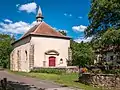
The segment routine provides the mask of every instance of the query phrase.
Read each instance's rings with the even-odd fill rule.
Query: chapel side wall
[[[13,45],[14,48],[12,52],[11,53],[11,69],[14,71],[22,71],[29,72],[29,57],[30,43],[30,37],[26,38],[25,38],[18,42]],[[18,60],[18,52],[19,50],[19,56],[20,54],[19,61]],[[27,50],[27,58],[26,55],[25,50],[26,52]]]
[[[37,37],[33,36],[35,37],[31,37],[31,43],[34,44],[34,67],[43,67],[43,61],[46,61],[46,63],[45,67],[48,67],[49,65],[48,59],[50,55],[45,55],[45,52],[51,50],[56,50],[59,54],[59,56],[56,56],[56,67],[65,66],[67,66],[67,61],[66,61],[68,58],[68,49],[70,46],[70,40],[57,38],[48,37],[50,38],[42,37]],[[61,58],[63,59],[63,64],[60,65],[59,63]],[[54,56],[53,54],[52,56]]]
[[[17,54],[15,53],[18,53],[14,51],[17,51],[15,49],[11,52],[10,57],[10,70],[17,71],[18,71],[17,66]]]

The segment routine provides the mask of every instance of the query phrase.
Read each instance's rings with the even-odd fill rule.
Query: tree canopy
[[[10,56],[10,52],[11,54],[12,48],[11,44],[12,38],[11,39],[10,35],[4,34],[0,34],[0,66],[4,68],[10,67],[9,66],[10,61],[9,63]]]
[[[118,29],[119,30],[110,29],[112,30],[107,30],[101,37],[96,39],[93,41],[92,40],[92,45],[94,50],[101,49],[101,51],[104,50],[112,49],[113,51],[117,49],[120,49],[119,44],[120,46],[120,30]]]
[[[79,43],[72,41],[71,42],[72,55],[73,61],[73,65],[79,65],[84,67],[85,65],[89,65],[93,64],[94,60],[94,53],[90,44],[88,43],[82,43],[84,42]]]
[[[94,54],[91,46],[90,43],[83,43],[85,42],[78,43],[74,41],[71,39],[70,42],[70,44],[72,52],[72,65],[84,66],[83,67],[86,65],[90,65],[93,64],[94,60]],[[68,34],[64,31],[58,31],[61,33],[66,36]]]
[[[97,35],[101,35],[101,33],[103,33],[109,29],[109,28],[113,28],[117,30],[118,29],[120,28],[120,0],[91,0],[91,4],[90,9],[91,7],[88,17],[90,23],[86,30],[85,31],[85,35],[88,36]]]
[[[63,30],[60,30],[62,31],[58,31],[65,36],[67,36],[67,32]]]

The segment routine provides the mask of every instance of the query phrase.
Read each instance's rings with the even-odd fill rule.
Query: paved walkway
[[[45,88],[45,90],[77,90],[79,89],[74,89],[66,87],[62,87],[62,86],[49,81],[37,79],[29,77],[25,77],[20,75],[13,74],[6,71],[0,71],[0,79],[7,78],[8,81],[16,82],[28,85],[37,87],[38,88]]]

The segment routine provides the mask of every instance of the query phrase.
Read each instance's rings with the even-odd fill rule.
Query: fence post
[[[7,90],[7,78],[2,78],[4,79],[0,81],[2,90]]]
[[[3,78],[5,89],[6,90],[7,88],[7,78]]]

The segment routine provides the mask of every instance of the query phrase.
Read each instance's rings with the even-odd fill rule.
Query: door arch
[[[56,65],[56,57],[52,56],[50,56],[49,59],[49,66],[51,67],[55,67]]]

